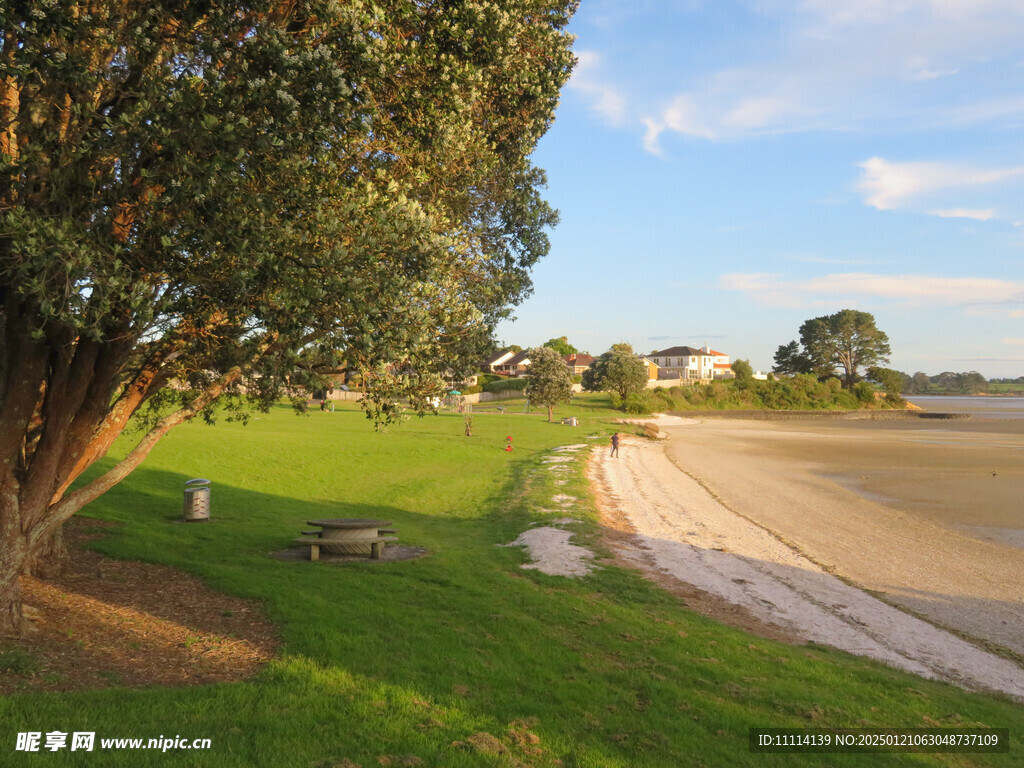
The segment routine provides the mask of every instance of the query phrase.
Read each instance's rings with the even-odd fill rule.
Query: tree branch
[[[111,469],[82,488],[65,497],[48,508],[47,524],[34,530],[30,536],[30,541],[33,546],[45,535],[68,519],[84,506],[97,498],[134,471],[149,454],[163,435],[176,426],[192,418],[214,401],[228,385],[240,378],[243,369],[237,365],[224,374],[186,407],[163,418],[152,428],[128,454]]]

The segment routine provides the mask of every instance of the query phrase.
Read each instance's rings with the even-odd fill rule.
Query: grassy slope
[[[937,723],[1007,727],[1019,739],[1024,712],[1012,703],[935,684],[830,650],[785,646],[725,628],[695,615],[633,574],[607,567],[578,582],[522,570],[523,550],[501,547],[533,523],[564,514],[550,498],[557,493],[576,495],[579,539],[596,546],[597,527],[578,458],[569,485],[557,487],[545,459],[556,446],[611,432],[594,419],[611,416],[593,396],[560,410],[583,417],[576,430],[530,416],[477,413],[472,438],[465,438],[458,414],[416,419],[378,435],[355,409],[297,418],[283,407],[245,426],[186,424],[167,437],[138,472],[87,510],[88,515],[121,522],[117,534],[96,544],[109,555],[168,563],[198,574],[220,590],[261,599],[287,641],[283,656],[251,682],[190,689],[111,690],[61,695],[22,693],[0,701],[9,746],[0,752],[0,765],[12,754],[15,732],[30,730],[96,731],[98,736],[212,738],[212,751],[160,755],[146,751],[64,752],[33,758],[41,764],[125,766],[377,766],[382,756],[416,756],[392,765],[475,766],[875,765],[877,755],[751,755],[746,747],[749,726],[920,727]],[[278,562],[267,555],[288,545],[307,520],[329,516],[384,517],[395,522],[402,542],[430,548],[430,557],[398,563],[338,565]],[[179,524],[182,482],[194,476],[213,480],[212,523]],[[1009,755],[887,755],[886,765],[1018,765],[1024,762],[1018,745]],[[491,734],[505,751],[495,755],[480,733]],[[515,451],[504,452],[505,435],[513,435]]]

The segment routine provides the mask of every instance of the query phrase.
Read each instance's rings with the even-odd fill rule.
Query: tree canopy
[[[227,399],[241,415],[243,397],[265,407],[287,389],[322,384],[321,373],[342,368],[363,372],[368,415],[382,422],[395,417],[395,397],[405,396],[421,407],[451,377],[470,372],[499,320],[530,292],[529,268],[549,250],[546,230],[558,217],[540,196],[545,174],[528,161],[535,144],[551,124],[559,92],[574,64],[566,27],[577,0],[382,0],[363,2],[253,0],[245,4],[27,1],[0,7],[0,534],[0,632],[18,626],[17,573],[67,517],[129,473],[167,430]],[[70,483],[106,451],[134,413],[151,405],[150,429],[129,456],[105,474],[68,495]]]
[[[904,386],[907,376],[899,371],[887,368],[874,366],[867,370],[867,379],[880,385],[887,394],[893,396],[899,396]]]
[[[731,367],[738,387],[743,388],[749,387],[754,380],[754,370],[749,360],[742,359],[738,359],[733,362]]]
[[[543,347],[554,349],[559,355],[566,356],[578,353],[578,349],[568,342],[566,335],[558,338],[553,338],[544,343]]]
[[[630,344],[616,344],[608,351],[599,356],[582,375],[582,385],[586,391],[605,391],[615,393],[624,405],[628,397],[644,390],[647,380],[647,369],[645,363],[635,355]]]
[[[572,374],[559,352],[546,346],[530,350],[530,364],[527,369],[525,395],[531,403],[546,406],[548,413],[548,422],[553,420],[553,408],[557,405],[570,402],[572,395]]]
[[[812,369],[811,361],[802,353],[799,343],[794,340],[787,344],[779,346],[774,356],[774,372],[783,375],[794,375],[811,373]]]
[[[876,327],[874,316],[869,313],[846,309],[834,314],[808,319],[800,327],[800,347],[795,341],[779,347],[775,356],[775,370],[781,373],[813,373],[825,378],[841,370],[844,386],[851,390],[859,379],[859,371],[886,362],[891,351],[887,335]]]

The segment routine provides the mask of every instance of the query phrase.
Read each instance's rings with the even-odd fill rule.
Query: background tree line
[[[902,372],[902,393],[909,395],[970,395],[983,393],[1000,394],[1024,393],[1024,377],[1013,379],[987,379],[981,374],[975,371],[965,372],[945,372],[931,376],[919,371],[911,376]]]

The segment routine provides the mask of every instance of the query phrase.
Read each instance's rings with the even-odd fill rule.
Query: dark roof
[[[505,349],[500,351],[496,352],[487,359],[486,364],[489,365],[494,365],[500,359],[505,355],[510,353],[512,351],[509,349]]]
[[[508,360],[500,364],[500,367],[516,366],[529,359],[529,350],[523,350]]]
[[[590,366],[596,358],[586,353],[573,353],[562,358],[570,365],[575,366]]]
[[[648,357],[682,356],[696,356],[704,354],[701,350],[686,346],[676,346],[664,350],[653,352]]]

